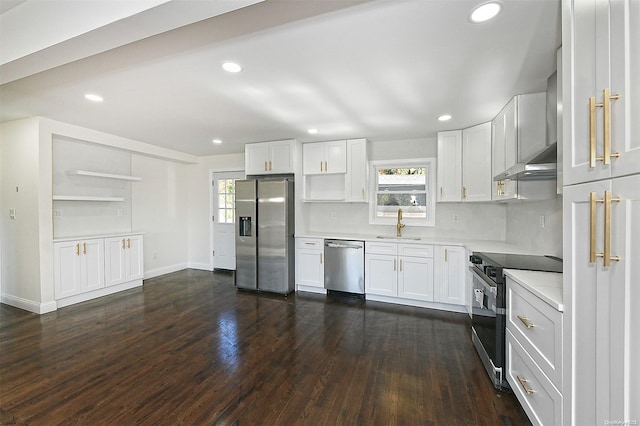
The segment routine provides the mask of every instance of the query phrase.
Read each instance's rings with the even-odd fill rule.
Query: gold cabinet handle
[[[441,185],[440,190],[440,197],[442,200],[443,196],[443,188]]]
[[[122,248],[124,251],[125,247],[125,239],[122,239]]]
[[[264,171],[268,171],[268,163],[265,159],[264,164]]]
[[[326,173],[328,170],[328,164],[326,160],[324,162],[324,167]]]
[[[529,381],[517,375],[516,377],[526,394],[529,395],[534,394],[532,393],[536,392],[527,385],[528,382]]]
[[[306,245],[310,245],[315,246],[315,243],[311,242],[307,242],[303,243]]]
[[[362,196],[362,200],[365,200],[365,192],[364,187],[361,191]]]
[[[464,185],[463,187],[463,199],[466,199],[467,195],[467,189]]]
[[[393,270],[396,271],[396,259],[394,259],[393,262]]]
[[[621,197],[613,197],[610,191],[606,190],[603,199],[597,199],[595,192],[590,192],[590,263],[595,263],[596,258],[599,257],[603,258],[603,267],[610,267],[612,261],[621,261],[621,256],[611,256],[611,202],[621,202]],[[604,239],[603,237],[604,248],[603,252],[596,253],[595,249],[596,223],[596,203],[604,203]]]
[[[127,248],[131,249],[129,248],[131,248],[130,242],[130,239],[127,239]]]
[[[83,244],[83,254],[85,254],[86,256],[87,250],[87,245],[85,241]]]
[[[323,264],[323,255],[324,254],[320,253],[320,264]]]
[[[602,104],[603,112],[603,142],[604,148],[603,157],[603,164],[610,164],[611,160],[611,157],[619,158],[620,153],[611,153],[611,107],[610,109],[611,100],[616,100],[620,98],[619,94],[613,95],[610,94],[610,88],[603,89],[603,100]]]
[[[272,162],[273,161],[269,160],[269,171],[272,171]]]
[[[80,253],[80,244],[78,244],[80,243],[76,244],[76,253],[79,257]]]
[[[403,269],[403,263],[402,259],[400,259],[399,264],[399,269],[401,273]]]
[[[589,263],[595,263],[596,259],[596,203],[597,201],[595,192],[590,192],[589,201],[590,206],[589,223]]]
[[[323,169],[323,163],[324,162],[320,161],[320,170],[322,173]]]
[[[444,253],[444,261],[447,262],[448,262],[448,249],[445,248]]]
[[[595,101],[595,97],[590,97],[589,100],[589,159],[589,167],[593,169],[596,165],[596,160],[603,160],[603,158],[598,158],[596,155],[596,120],[595,109],[598,105]]]
[[[530,322],[531,321],[527,318],[519,315],[517,317],[525,326],[528,329],[534,328],[534,324]]]

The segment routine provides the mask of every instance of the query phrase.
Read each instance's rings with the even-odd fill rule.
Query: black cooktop
[[[530,255],[524,255],[500,253],[474,252],[473,254],[479,257],[488,265],[505,269],[513,269],[539,271],[554,272],[563,272],[563,266],[562,259],[552,256]]]

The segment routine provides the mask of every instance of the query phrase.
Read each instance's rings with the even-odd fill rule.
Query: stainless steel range
[[[477,350],[489,375],[497,389],[506,390],[510,388],[503,370],[505,362],[506,295],[504,269],[516,269],[555,272],[562,272],[562,259],[551,256],[521,255],[498,253],[474,252],[470,259],[472,266],[469,267],[473,274],[472,315],[472,339]]]

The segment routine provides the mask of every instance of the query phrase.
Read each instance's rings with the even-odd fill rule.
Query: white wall
[[[200,164],[188,166],[187,174],[189,183],[187,188],[189,201],[188,218],[188,238],[189,244],[188,251],[189,267],[199,269],[212,270],[211,241],[210,231],[211,219],[210,194],[211,187],[210,176],[211,171],[221,172],[226,171],[244,171],[244,154],[230,154],[228,155],[210,156],[200,157]]]
[[[506,241],[519,247],[536,253],[552,255],[562,257],[562,198],[559,194],[554,199],[534,202],[521,201],[509,203],[507,209],[506,234]],[[544,215],[545,225],[543,229],[539,226],[540,215]]]
[[[191,166],[161,159],[134,154],[131,157],[131,164],[132,174],[143,179],[139,182],[133,183],[131,188],[132,210],[132,229],[137,232],[144,232],[144,257],[145,279],[186,268],[188,263],[188,222],[189,201],[187,189],[190,185],[187,170]]]
[[[506,205],[491,203],[436,203],[436,227],[412,227],[408,226],[403,229],[403,235],[412,236],[461,238],[491,240],[505,240]],[[370,225],[368,204],[348,203],[304,203],[301,209],[303,228],[295,231],[299,234],[328,232],[335,233],[377,235],[394,235],[396,231],[395,226]],[[437,142],[435,138],[423,138],[397,141],[369,142],[369,160],[376,160],[424,158],[437,158]],[[458,215],[458,221],[454,222],[452,218],[454,212]]]

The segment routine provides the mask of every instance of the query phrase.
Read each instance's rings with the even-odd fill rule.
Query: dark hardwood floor
[[[187,270],[144,281],[145,286],[69,307],[40,316],[4,305],[0,305],[0,423],[44,425],[66,424],[107,425],[198,425],[221,424],[246,425],[515,425],[530,424],[513,395],[494,390],[470,341],[468,315],[304,293],[287,297],[236,291],[230,273]]]

